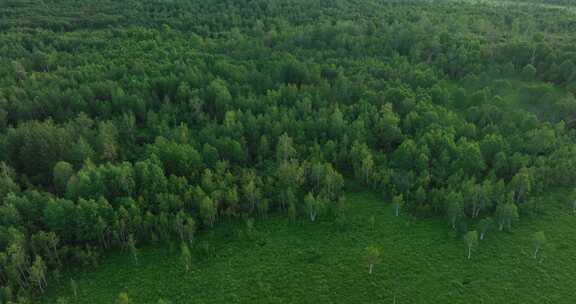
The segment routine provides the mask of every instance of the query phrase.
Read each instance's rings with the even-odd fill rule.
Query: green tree
[[[493,226],[493,222],[492,218],[487,217],[489,218],[484,218],[479,221],[478,226],[478,230],[480,233],[480,240],[484,240],[485,237],[487,233],[491,228]]]
[[[381,255],[380,249],[374,246],[371,246],[366,248],[366,259],[369,266],[369,274],[373,274],[373,268],[375,264],[379,263]]]
[[[256,184],[256,179],[252,173],[249,178],[249,181],[242,186],[242,193],[249,205],[249,210],[251,214],[254,210],[255,210],[259,200],[261,199],[262,194],[260,189]]]
[[[111,122],[101,122],[98,126],[98,149],[100,157],[103,161],[113,161],[117,159],[119,153],[118,149],[118,145],[117,141],[118,133],[116,126]]]
[[[117,298],[115,303],[118,304],[132,304],[133,302],[129,297],[127,293],[123,292],[119,294],[118,298]]]
[[[15,173],[13,169],[8,166],[5,162],[0,162],[0,203],[8,193],[15,193],[20,191],[20,186],[14,181]]]
[[[374,162],[372,154],[370,150],[366,144],[360,144],[359,142],[355,142],[351,149],[350,156],[352,158],[352,162],[354,170],[356,177],[360,179],[367,184],[369,181],[370,176],[374,167]]]
[[[47,275],[47,267],[44,262],[41,256],[37,255],[30,269],[30,280],[38,289],[42,294],[47,286],[46,273]]]
[[[22,224],[22,217],[17,209],[14,204],[10,202],[16,198],[13,194],[9,194],[6,200],[7,202],[3,205],[0,206],[0,225],[6,227],[12,226],[16,227]]]
[[[232,97],[225,81],[221,79],[214,79],[209,85],[206,91],[206,96],[208,100],[208,107],[209,111],[213,114],[223,115],[224,112],[229,109],[229,106],[232,100]]]
[[[192,258],[190,250],[187,244],[188,243],[182,242],[181,247],[181,256],[185,271],[187,272],[190,270],[191,266]]]
[[[376,219],[374,215],[371,215],[368,219],[368,223],[371,230],[375,230],[376,223]]]
[[[67,157],[76,169],[80,167],[89,160],[96,160],[94,148],[92,146],[85,138],[81,137],[68,149]]]
[[[199,212],[200,212],[200,216],[204,224],[210,226],[211,228],[214,224],[216,219],[217,212],[217,209],[215,203],[210,197],[206,196],[200,201]]]
[[[514,176],[510,183],[510,187],[514,193],[514,201],[517,203],[523,203],[531,191],[533,186],[533,179],[532,175],[528,169],[522,169],[519,173]]]
[[[72,142],[70,132],[66,129],[49,120],[44,122],[31,121],[19,124],[17,128],[12,128],[7,130],[6,140],[3,144],[11,165],[18,171],[26,174],[38,183],[46,185],[51,182],[52,169],[57,162],[64,159],[67,151],[70,147]]]
[[[56,304],[68,304],[69,302],[68,298],[64,297],[60,297],[56,300]]]
[[[484,160],[480,151],[480,147],[478,143],[472,142],[462,142],[459,147],[460,153],[458,164],[458,167],[463,169],[465,173],[475,176],[480,173],[484,172],[486,166]]]
[[[456,225],[458,221],[461,217],[463,213],[463,208],[462,204],[463,200],[461,193],[452,192],[447,195],[445,203],[446,203],[446,214],[448,218],[450,224],[453,229],[456,229]]]
[[[316,197],[311,193],[309,193],[305,196],[304,201],[305,207],[311,221],[315,221],[316,220],[318,215],[323,211],[324,205],[324,199],[320,197]]]
[[[65,192],[68,182],[73,175],[74,174],[74,170],[73,166],[69,163],[62,161],[56,163],[53,170],[53,183],[57,191],[61,194]]]
[[[75,300],[79,299],[78,298],[78,286],[76,282],[72,277],[70,280],[70,288],[74,297]]]
[[[31,244],[33,249],[35,253],[39,253],[50,258],[47,260],[53,264],[60,264],[59,250],[58,249],[60,242],[60,238],[56,233],[52,232],[47,232],[41,231],[31,236]]]
[[[323,171],[324,172],[321,184],[322,184],[322,190],[319,192],[326,197],[333,199],[337,198],[340,194],[344,185],[344,180],[343,176],[334,169],[332,165],[328,163],[325,167]]]
[[[292,223],[296,223],[297,216],[297,212],[296,205],[294,202],[290,202],[287,209],[289,221]]]
[[[469,232],[465,234],[464,239],[467,249],[467,258],[470,259],[471,257],[471,253],[474,247],[476,247],[478,244],[478,235],[477,231],[469,231]]]
[[[402,194],[395,196],[392,201],[392,205],[394,212],[395,216],[399,217],[400,213],[401,208],[404,206],[404,199]]]
[[[131,233],[128,237],[127,246],[131,256],[136,264],[138,264],[138,261],[139,251],[136,246],[136,242],[134,237]]]
[[[518,220],[519,216],[517,207],[514,203],[510,202],[505,202],[507,203],[502,203],[498,205],[496,211],[496,215],[500,232],[505,228],[508,230],[511,230],[512,224],[514,221]]]
[[[374,162],[372,157],[371,154],[367,154],[361,161],[361,169],[363,177],[364,182],[367,184],[369,183],[371,174],[374,166]]]
[[[522,76],[525,80],[530,81],[534,80],[536,76],[537,71],[535,67],[531,64],[527,64],[522,70]]]
[[[285,162],[287,161],[296,155],[296,151],[294,147],[293,140],[285,133],[279,137],[279,138],[276,150],[277,156],[277,160],[280,162]]]
[[[196,231],[196,222],[193,217],[189,217],[184,221],[183,232],[184,240],[186,240],[191,245],[194,240],[194,239]]]
[[[540,231],[533,234],[533,243],[534,253],[533,255],[536,260],[538,254],[542,247],[546,244],[547,240],[547,239],[544,232]]]
[[[239,207],[239,199],[238,192],[235,186],[229,189],[224,193],[225,211],[224,211],[226,215],[230,217],[235,216]]]
[[[279,198],[280,206],[283,210],[287,207],[290,200],[295,200],[295,193],[300,187],[304,181],[304,167],[295,161],[288,161],[286,162],[282,162],[276,171],[277,186],[280,190],[278,194]]]

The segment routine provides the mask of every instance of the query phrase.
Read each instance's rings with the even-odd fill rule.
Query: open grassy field
[[[64,280],[74,278],[78,286],[78,296],[75,301],[68,283],[57,289],[50,289],[42,303],[54,303],[58,297],[67,297],[71,303],[113,303],[120,292],[127,292],[134,303],[155,303],[161,298],[176,303],[571,303],[575,300],[574,277],[576,270],[574,255],[576,251],[576,216],[572,215],[565,201],[565,195],[560,191],[546,197],[546,206],[554,206],[538,218],[523,218],[511,233],[491,231],[474,253],[471,260],[466,260],[464,242],[439,218],[417,220],[406,214],[395,218],[389,206],[375,194],[361,189],[349,190],[347,198],[353,206],[349,227],[342,232],[332,221],[308,222],[289,224],[285,218],[279,216],[255,222],[256,234],[250,238],[236,232],[246,227],[241,223],[220,224],[214,231],[200,235],[193,256],[193,269],[186,274],[183,269],[178,246],[167,245],[141,249],[140,262],[136,265],[128,254],[116,253],[106,257],[96,270],[65,274]],[[373,275],[369,275],[365,255],[365,248],[372,245],[381,247],[382,257]],[[548,243],[537,260],[532,257],[532,233],[541,230],[547,234]],[[204,251],[202,244],[210,244],[213,254],[209,258]],[[373,228],[370,219],[373,215],[375,220]]]

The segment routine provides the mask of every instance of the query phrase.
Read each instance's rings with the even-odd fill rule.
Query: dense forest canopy
[[[500,230],[508,230],[524,216],[545,212],[547,205],[533,197],[552,187],[573,187],[576,176],[576,146],[574,140],[576,121],[576,19],[569,0],[499,1],[448,1],[192,0],[98,0],[5,0],[0,3],[0,281],[0,303],[22,302],[43,292],[51,275],[70,265],[93,265],[106,250],[174,239],[192,243],[196,229],[207,229],[230,217],[264,217],[270,212],[312,220],[346,221],[346,206],[343,199],[344,179],[353,179],[374,189],[399,212],[408,212],[416,216],[443,216],[455,230],[491,218]]]

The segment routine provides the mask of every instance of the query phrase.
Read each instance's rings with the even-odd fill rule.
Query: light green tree
[[[53,169],[53,183],[57,191],[61,194],[65,193],[68,181],[72,176],[74,174],[74,170],[73,166],[69,163],[62,161],[56,163]]]
[[[193,217],[188,217],[185,222],[183,227],[184,235],[184,240],[188,241],[191,245],[194,240],[195,235],[196,231],[196,223]]]
[[[213,200],[210,197],[206,196],[201,200],[199,210],[203,223],[211,227],[214,225],[216,219],[217,211],[216,205],[215,205]]]
[[[532,190],[533,186],[533,178],[530,170],[524,168],[518,173],[513,177],[509,185],[514,194],[514,203],[520,203],[524,202],[526,198]]]
[[[296,154],[296,150],[295,150],[292,138],[291,138],[285,133],[284,132],[279,138],[276,150],[277,154],[277,160],[280,162],[285,162],[292,158]]]
[[[43,293],[47,284],[46,275],[47,271],[47,267],[43,260],[41,256],[36,255],[35,259],[30,269],[30,280],[33,284],[37,286],[38,290]]]
[[[404,205],[404,199],[402,194],[395,196],[392,201],[392,205],[394,212],[394,213],[397,218],[400,214],[400,211],[401,209]]]
[[[453,229],[456,229],[456,225],[458,221],[463,214],[463,203],[462,205],[463,198],[461,194],[456,192],[452,192],[447,195],[446,200],[446,214],[448,218],[450,224]]]
[[[187,272],[190,270],[192,258],[190,250],[186,242],[182,242],[181,247],[181,256],[185,271]]]
[[[70,279],[70,288],[71,290],[75,300],[79,299],[78,298],[78,286],[75,280],[74,279]]]
[[[59,297],[56,302],[56,304],[68,304],[69,302],[68,298],[63,297]]]
[[[366,248],[366,261],[368,262],[369,268],[369,274],[372,274],[375,264],[379,263],[381,255],[380,249],[374,246],[371,246]]]
[[[570,198],[571,200],[571,206],[573,214],[576,215],[576,190],[574,190]]]
[[[533,238],[534,258],[536,259],[538,254],[542,247],[546,244],[547,240],[547,239],[544,232],[540,231],[535,233],[534,232]]]
[[[505,227],[507,230],[511,230],[512,224],[515,221],[519,218],[518,209],[515,204],[511,202],[506,202],[508,203],[503,203],[499,204],[496,210],[496,215],[498,222],[499,230],[502,231]]]
[[[472,250],[478,245],[478,235],[477,231],[469,231],[464,237],[464,241],[466,245],[467,249],[467,258],[470,259],[471,257]]]
[[[315,221],[320,213],[323,211],[324,207],[324,198],[320,197],[321,196],[315,197],[312,193],[308,193],[304,199],[305,207],[311,221]]]
[[[489,218],[484,218],[478,222],[478,230],[480,234],[480,240],[484,240],[485,237],[488,231],[492,228],[493,224],[493,222],[492,218],[487,217]]]
[[[138,264],[138,260],[139,252],[136,246],[136,242],[132,233],[128,237],[127,246],[131,256],[136,264]]]
[[[123,292],[122,293],[121,292],[116,300],[116,304],[131,304],[133,303],[131,299],[129,297],[127,293]]]

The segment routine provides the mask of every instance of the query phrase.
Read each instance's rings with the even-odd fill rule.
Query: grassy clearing
[[[65,283],[71,276],[78,283],[79,297],[73,303],[113,303],[119,292],[127,292],[135,303],[155,303],[161,298],[177,303],[394,303],[421,303],[573,303],[576,243],[576,216],[571,215],[564,201],[566,196],[561,192],[547,196],[545,204],[554,207],[538,218],[524,218],[511,234],[492,231],[474,253],[471,260],[466,260],[464,243],[440,218],[416,219],[406,215],[394,217],[389,205],[382,203],[376,194],[360,190],[347,193],[348,200],[353,206],[349,229],[340,232],[332,222],[326,221],[288,224],[285,218],[274,217],[256,222],[258,236],[251,239],[234,232],[245,226],[238,223],[224,224],[198,238],[198,244],[210,244],[215,252],[212,257],[205,256],[198,248],[194,250],[193,267],[189,273],[184,273],[177,246],[157,246],[141,249],[140,265],[134,264],[128,254],[117,253],[106,257],[98,269],[65,275]],[[378,245],[382,252],[381,262],[375,268],[375,273],[370,276],[364,256],[366,246]],[[69,284],[53,284],[42,303],[52,303],[59,297],[73,298]],[[532,234],[538,230],[546,231],[548,243],[537,260],[532,257]],[[369,219],[373,215],[375,219],[375,228],[371,227]]]

